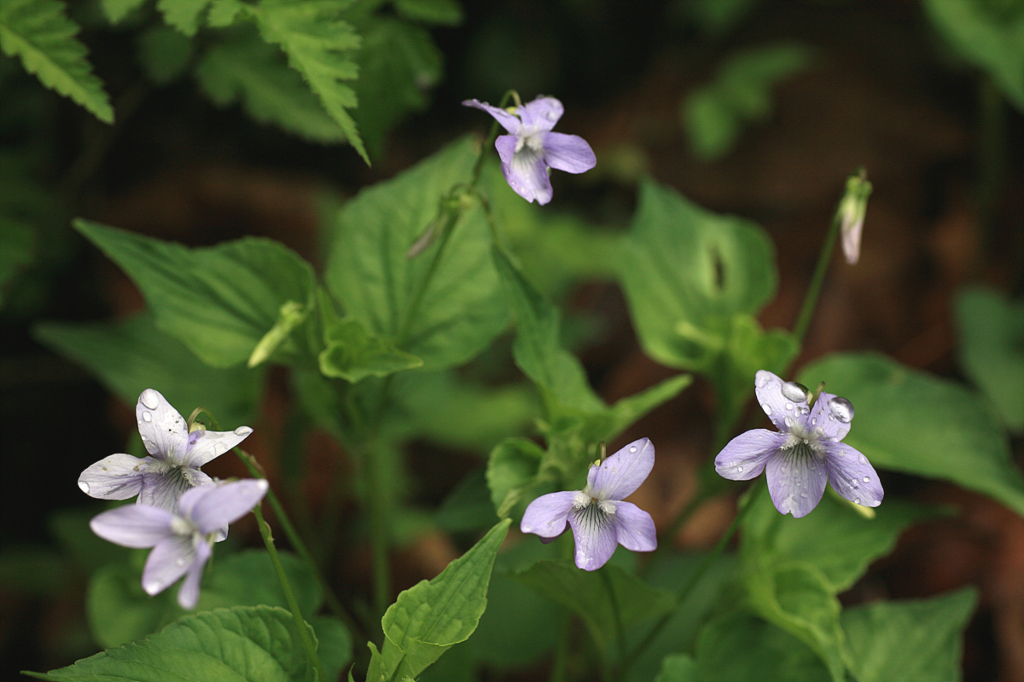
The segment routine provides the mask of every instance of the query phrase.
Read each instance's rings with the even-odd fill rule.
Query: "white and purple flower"
[[[150,388],[143,391],[137,403],[136,413],[139,431],[144,445],[150,456],[140,458],[121,453],[111,455],[90,466],[81,474],[78,483],[83,492],[98,499],[119,500],[138,495],[137,502],[176,513],[181,496],[191,488],[212,484],[213,480],[201,471],[200,467],[236,446],[253,431],[249,426],[240,426],[233,431],[219,432],[200,429],[189,432],[186,422],[158,391]]]
[[[715,459],[716,471],[723,477],[733,480],[750,480],[765,471],[771,498],[778,512],[800,518],[811,512],[820,501],[828,481],[839,495],[856,504],[868,507],[877,507],[883,499],[883,490],[877,473],[864,455],[841,441],[850,431],[854,408],[847,399],[822,392],[811,406],[807,389],[795,382],[784,382],[772,372],[759,370],[755,379],[755,391],[759,404],[780,432],[762,429],[750,430],[731,440]]]
[[[619,543],[631,551],[653,551],[657,546],[656,530],[651,516],[631,503],[623,501],[641,485],[653,469],[655,451],[649,439],[643,438],[633,442],[589,469],[586,487],[581,491],[556,492],[538,497],[526,509],[521,524],[522,532],[538,534],[542,539],[552,539],[564,532],[567,522],[572,529],[575,540],[575,562],[579,568],[590,571],[598,569],[608,561]]]
[[[552,190],[548,173],[548,167],[572,173],[582,173],[596,166],[596,158],[589,144],[579,136],[550,132],[565,111],[560,101],[551,97],[539,97],[531,102],[517,107],[513,113],[474,99],[464,101],[463,105],[478,108],[490,114],[510,134],[497,137],[495,145],[500,157],[502,170],[506,180],[513,190],[530,202],[536,201],[543,206],[552,199]]]
[[[247,479],[235,482],[191,488],[181,496],[178,514],[147,504],[127,505],[99,514],[91,520],[90,526],[97,535],[116,544],[132,548],[154,548],[147,558],[142,577],[142,588],[151,596],[158,594],[185,575],[178,596],[178,604],[185,609],[194,609],[199,599],[202,571],[212,552],[212,544],[223,537],[223,529],[249,512],[265,495],[269,486],[264,479]]]

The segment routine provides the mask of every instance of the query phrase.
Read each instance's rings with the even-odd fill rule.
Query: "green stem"
[[[640,643],[626,659],[624,663],[624,669],[628,669],[643,653],[650,646],[667,623],[674,615],[678,607],[684,603],[712,565],[716,562],[723,551],[738,529],[747,512],[752,508],[755,501],[765,485],[755,482],[751,491],[747,496],[742,506],[730,525],[713,549],[705,558],[699,567],[692,573],[687,581],[676,595],[672,606],[667,612],[654,626]]]
[[[316,562],[294,527],[279,500],[272,489],[268,489],[267,498],[291,546],[307,564],[321,588],[328,606],[333,614],[342,620],[353,635],[361,630],[352,617],[337,598],[327,583]],[[266,479],[265,475],[256,462],[254,457],[240,448],[235,449],[253,477]]]
[[[841,213],[837,209],[827,233],[825,242],[821,251],[808,289],[796,322],[794,326],[793,334],[797,341],[802,344],[810,324],[818,300],[822,289],[825,277],[840,230],[842,219]]]
[[[262,537],[273,564],[297,629],[311,665],[315,668],[320,682],[327,682],[327,677],[316,651],[316,648],[310,636],[309,628],[304,620],[274,543],[270,526],[263,517],[260,503],[255,506],[253,511],[256,516]]]
[[[627,654],[625,638],[625,629],[622,619],[621,608],[610,577],[606,569],[603,567],[598,571],[601,577],[609,596],[614,617],[614,622],[618,644],[620,661],[625,660]]]
[[[373,599],[375,619],[382,618],[390,602],[391,590],[390,557],[390,539],[388,499],[383,490],[383,480],[381,476],[379,456],[374,456],[365,449],[360,458],[365,483],[364,488],[369,510],[370,536],[373,568]]]

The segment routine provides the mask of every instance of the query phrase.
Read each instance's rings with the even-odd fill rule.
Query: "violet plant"
[[[255,670],[266,680],[470,681],[524,679],[691,682],[762,678],[872,682],[899,675],[924,682],[957,678],[961,637],[978,599],[970,588],[913,601],[876,599],[850,591],[911,525],[945,512],[901,496],[891,472],[955,482],[1024,516],[1024,479],[1002,434],[1022,421],[998,414],[969,389],[872,352],[801,356],[840,239],[847,267],[866,260],[859,247],[885,238],[871,229],[866,171],[849,176],[792,329],[765,329],[759,316],[777,294],[776,247],[765,230],[749,220],[707,211],[664,184],[635,176],[638,200],[630,222],[615,233],[558,213],[560,201],[599,181],[606,149],[553,129],[564,115],[570,131],[581,121],[570,100],[541,95],[526,103],[510,90],[497,106],[464,99],[494,119],[485,138],[483,121],[412,166],[364,187],[328,211],[315,260],[263,236],[192,247],[76,217],[73,229],[125,273],[144,298],[147,311],[129,319],[89,324],[43,323],[35,329],[38,340],[89,369],[126,405],[135,402],[138,433],[120,453],[105,456],[84,438],[62,447],[87,495],[123,506],[93,505],[78,530],[150,555],[108,553],[91,572],[86,605],[92,638],[103,651],[46,673],[25,672],[38,679],[246,679]],[[347,143],[363,162],[381,157],[393,122],[426,106],[425,92],[440,78],[442,59],[428,27],[460,23],[460,7],[450,2],[335,3],[318,0],[164,0],[155,4],[101,1],[103,22],[140,32],[140,69],[155,88],[190,73],[214,105],[238,103],[256,120],[325,144]],[[580,325],[564,323],[559,294],[595,275],[620,285],[642,353],[674,374],[610,403],[594,388],[589,368],[563,344]],[[0,45],[44,84],[107,124],[128,105],[112,106],[61,0],[12,0],[0,6]],[[703,146],[708,157],[724,154],[759,111],[772,83],[802,67],[810,53],[772,48],[780,63],[738,57],[686,108],[690,130],[728,120],[729,133]],[[648,413],[672,414],[696,380],[709,388],[715,413],[705,433],[675,435],[709,446],[681,504],[678,443],[654,437]],[[680,546],[679,531],[711,500],[737,509],[708,550]],[[420,541],[444,546],[444,569],[425,572],[401,558]],[[285,394],[279,430],[259,407],[270,390]],[[427,443],[430,467],[409,466],[404,454]],[[984,386],[998,385],[975,354],[969,367]],[[244,518],[252,510],[264,550],[244,550],[256,537]],[[455,474],[440,506],[426,494]],[[905,646],[907,629],[931,649]],[[236,481],[235,459],[252,477]],[[763,429],[758,406],[777,430]],[[164,593],[181,579],[176,601]]]

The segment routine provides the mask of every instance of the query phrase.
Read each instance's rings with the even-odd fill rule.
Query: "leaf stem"
[[[273,564],[297,629],[302,640],[309,661],[316,671],[320,682],[327,682],[327,677],[317,653],[316,648],[310,636],[310,628],[304,620],[274,543],[271,528],[264,518],[261,510],[262,502],[254,507],[253,511],[256,516],[262,537]]]
[[[840,230],[842,219],[841,211],[837,208],[830,225],[804,300],[793,329],[793,334],[798,343],[802,344],[807,332],[822,289],[825,277]]]

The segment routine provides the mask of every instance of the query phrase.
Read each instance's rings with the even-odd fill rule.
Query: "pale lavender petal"
[[[519,118],[505,110],[474,99],[462,101],[463,106],[476,108],[484,111],[488,113],[497,120],[500,125],[513,135],[517,135],[522,130],[522,125]]]
[[[573,508],[577,492],[571,491],[546,494],[534,499],[528,506],[524,513],[520,528],[522,532],[538,534],[542,539],[555,538],[565,530],[568,514]]]
[[[787,434],[761,429],[754,429],[739,435],[731,440],[715,458],[716,472],[723,477],[732,480],[749,480],[759,475],[763,470],[768,459],[781,448],[787,439]]]
[[[591,495],[600,500],[622,500],[634,492],[646,479],[654,466],[655,450],[648,438],[642,438],[629,444],[604,460],[599,466],[591,467],[588,473],[588,489]]]
[[[499,154],[499,158],[504,166],[510,166],[514,157],[516,147],[519,141],[518,138],[512,135],[503,135],[496,138],[495,143],[495,147]]]
[[[524,146],[520,151],[515,153],[510,164],[502,164],[502,170],[506,180],[512,189],[524,198],[531,202],[535,200],[542,205],[549,203],[552,197],[552,191],[546,165],[541,155],[528,146]]]
[[[805,516],[817,506],[823,494],[828,477],[824,457],[811,451],[809,447],[797,445],[790,449],[777,452],[766,464],[766,476],[770,494],[773,502],[778,511],[783,514],[791,513],[796,519]]]
[[[551,131],[564,112],[564,108],[560,101],[551,97],[539,97],[517,108],[516,112],[521,120],[523,128],[522,136],[544,132]]]
[[[579,568],[590,571],[596,570],[606,563],[614,552],[618,542],[615,525],[610,515],[604,512],[596,502],[581,508],[573,508],[568,517],[568,521],[573,530],[575,541],[575,563]]]
[[[847,444],[841,443],[824,443],[829,480],[834,490],[843,497],[859,505],[871,507],[878,507],[885,495],[877,473],[864,455]]]
[[[85,469],[79,477],[78,484],[81,490],[94,498],[112,500],[128,499],[141,491],[148,461],[160,463],[149,457],[142,459],[126,454],[120,453],[106,457]]]
[[[143,589],[151,596],[160,593],[176,581],[189,570],[196,558],[196,552],[193,542],[192,535],[173,535],[162,540],[156,545],[148,557],[143,571],[142,582]]]
[[[595,167],[596,163],[596,157],[590,145],[579,136],[550,132],[545,135],[543,140],[544,160],[547,165],[558,170],[573,173],[583,173]]]
[[[809,429],[817,431],[825,438],[835,441],[840,441],[848,434],[851,428],[852,414],[852,405],[848,413],[844,408],[850,404],[844,399],[822,391],[812,408],[808,425]]]
[[[173,534],[171,527],[173,515],[165,510],[143,505],[128,505],[101,513],[90,521],[90,527],[97,536],[124,547],[139,548],[151,547]]]
[[[137,403],[136,413],[139,430],[143,443],[150,455],[173,464],[183,464],[187,450],[188,436],[186,423],[177,410],[169,404],[163,396],[156,390],[147,387],[142,393]]]
[[[204,536],[227,526],[246,514],[263,498],[270,486],[265,479],[245,479],[239,481],[213,486],[207,486],[191,489],[182,496],[180,503],[181,516],[191,520]]]
[[[185,492],[196,487],[213,485],[213,480],[208,475],[197,469],[172,465],[154,459],[143,481],[143,485],[137,501],[139,504],[152,505],[174,513],[178,513],[180,499]]]
[[[655,525],[650,515],[632,503],[619,501],[614,503],[616,508],[613,518],[618,543],[631,551],[654,551],[657,547],[657,538]]]
[[[211,547],[205,542],[199,542],[196,548],[196,557],[189,567],[187,574],[179,589],[177,600],[182,609],[193,610],[198,603],[200,592],[200,584],[204,567],[212,553]]]
[[[218,457],[237,445],[253,432],[249,426],[241,426],[232,431],[223,432],[203,430],[197,430],[188,435],[189,443],[187,454],[184,462],[186,466],[197,468]]]
[[[755,391],[758,402],[762,409],[780,431],[788,434],[791,424],[795,423],[793,416],[794,406],[792,401],[787,399],[782,392],[783,381],[776,375],[766,370],[759,370],[755,377]],[[788,415],[786,408],[787,404],[791,405]],[[789,424],[785,421],[789,417]]]

